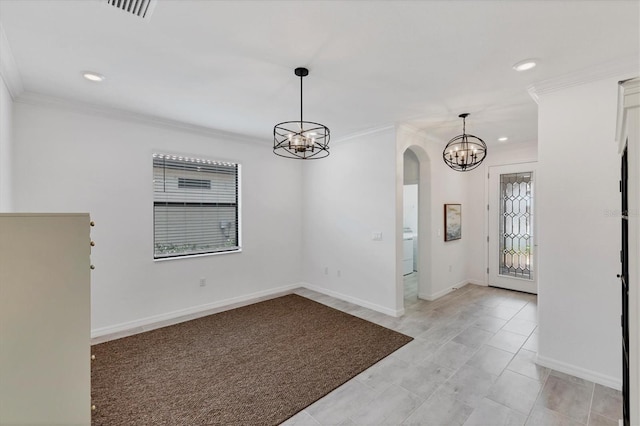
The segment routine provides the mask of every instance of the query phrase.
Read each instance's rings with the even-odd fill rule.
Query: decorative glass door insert
[[[532,199],[533,172],[500,174],[500,209],[499,232],[499,274],[512,277],[533,280],[533,216]]]

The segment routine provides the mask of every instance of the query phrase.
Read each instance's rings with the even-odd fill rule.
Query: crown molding
[[[361,131],[352,133],[341,137],[332,141],[332,143],[346,143],[352,140],[362,137],[381,132],[390,130],[395,128],[395,125],[384,125],[372,128]]]
[[[627,144],[627,130],[628,115],[632,109],[633,110],[640,108],[640,78],[635,78],[619,82],[618,93],[617,117],[615,139],[620,154],[622,154]]]
[[[240,134],[188,123],[156,116],[150,115],[84,102],[56,97],[33,92],[25,92],[15,100],[16,103],[35,106],[52,107],[82,114],[109,118],[173,130],[178,130],[209,137],[211,137],[245,143],[265,145],[265,140],[253,136]],[[267,140],[266,143],[271,143],[271,140]]]
[[[22,80],[9,43],[5,33],[1,25],[0,26],[0,74],[5,82],[11,96],[14,100],[20,96],[24,91]]]
[[[626,79],[636,77],[640,74],[640,63],[637,56],[630,56],[577,71],[537,82],[527,88],[528,93],[535,102],[539,103],[540,96],[555,92],[564,89],[581,85],[608,78],[613,78]]]
[[[427,130],[419,128],[407,123],[403,123],[397,126],[398,130],[403,130],[412,133],[421,137],[428,143],[434,144],[440,146],[445,142],[438,138],[433,137]]]
[[[402,130],[419,135],[420,136],[427,136],[425,131],[408,123],[402,123],[397,126],[398,131]]]

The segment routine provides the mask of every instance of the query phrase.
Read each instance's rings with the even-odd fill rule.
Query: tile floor
[[[406,315],[395,318],[305,289],[297,290],[298,294],[414,337],[413,341],[346,383],[285,422],[285,426],[302,425],[526,425],[543,426],[564,425],[617,426],[621,413],[621,392],[534,364],[537,347],[537,309],[535,296],[511,291],[472,285],[468,285],[432,302],[417,299],[416,273],[404,278],[408,288],[405,300]]]

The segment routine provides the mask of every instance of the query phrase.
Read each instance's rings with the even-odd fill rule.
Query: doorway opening
[[[418,257],[418,243],[419,227],[418,223],[419,213],[419,209],[420,163],[416,155],[411,149],[407,149],[404,153],[403,203],[403,223],[402,268],[404,296],[404,304],[405,308],[412,306],[418,301],[418,286],[419,280]]]
[[[402,196],[401,211],[398,218],[402,217],[402,223],[398,229],[402,236],[397,255],[398,264],[397,281],[397,303],[400,309],[406,309],[418,303],[419,299],[426,299],[430,293],[430,256],[431,232],[430,213],[431,209],[430,200],[430,159],[422,147],[413,145],[402,152],[403,179],[397,190]]]

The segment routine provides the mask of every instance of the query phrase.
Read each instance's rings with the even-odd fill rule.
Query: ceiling
[[[405,122],[443,143],[461,132],[460,112],[471,112],[466,129],[495,147],[498,136],[509,136],[509,145],[537,141],[537,106],[526,91],[532,84],[624,59],[638,62],[640,55],[640,1],[243,1],[159,0],[149,20],[144,20],[107,5],[105,0],[0,0],[0,21],[12,51],[25,91],[98,105],[271,140],[274,124],[299,118],[299,82],[292,69],[306,65],[311,73],[304,81],[305,119],[328,125],[336,142],[353,134]],[[539,58],[539,66],[527,72],[515,72],[511,65],[526,58]],[[104,83],[90,83],[80,76],[83,70],[94,70],[106,76]]]

